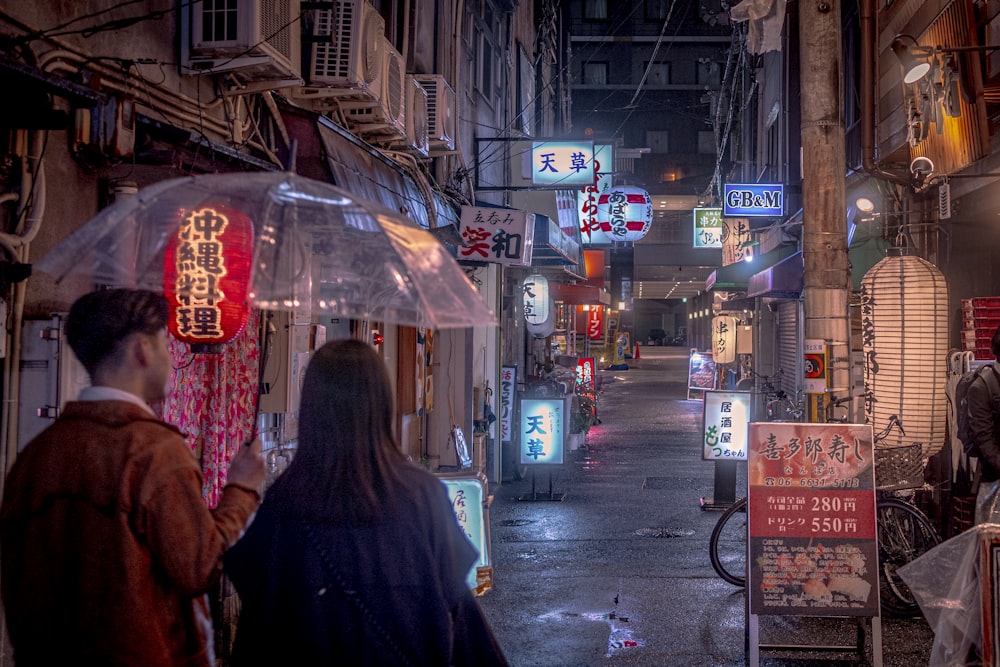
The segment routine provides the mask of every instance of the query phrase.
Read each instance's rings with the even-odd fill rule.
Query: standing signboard
[[[478,557],[467,575],[467,583],[470,589],[482,594],[491,588],[489,526],[487,488],[484,478],[480,476],[470,476],[467,472],[459,475],[444,475],[439,477],[446,488],[459,525],[477,552]]]
[[[750,392],[742,391],[720,391],[710,390],[705,392],[703,406],[703,460],[728,460],[747,461],[747,431],[750,420],[751,400]]]
[[[711,355],[701,353],[696,350],[692,349],[689,358],[688,386],[689,390],[687,398],[691,399],[691,390],[706,390],[715,388],[715,373],[716,367]]]
[[[881,661],[881,636],[879,623],[878,551],[876,535],[875,489],[872,426],[856,424],[774,423],[750,423],[748,471],[748,589],[750,614],[840,617],[871,617],[878,637],[875,647],[879,665]],[[756,618],[750,623],[752,658],[758,649]]]
[[[561,398],[529,399],[522,399],[520,405],[520,464],[562,464],[564,453],[565,421],[565,400]]]

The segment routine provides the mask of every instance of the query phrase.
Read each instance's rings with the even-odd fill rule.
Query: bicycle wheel
[[[894,498],[880,498],[877,502],[877,516],[880,599],[882,610],[900,617],[915,617],[921,613],[918,605],[909,589],[897,573],[898,569],[940,543],[940,539],[930,522],[917,508],[902,500]]]
[[[747,543],[747,500],[743,498],[738,500],[723,512],[713,530],[710,540],[709,551],[712,566],[721,578],[734,585],[742,587],[746,585],[748,544]]]

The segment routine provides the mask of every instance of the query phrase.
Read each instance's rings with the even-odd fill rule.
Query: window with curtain
[[[583,0],[583,18],[589,20],[605,20],[608,18],[607,13],[607,0]]]
[[[582,85],[605,85],[608,81],[608,62],[588,62],[583,64],[582,81]]]

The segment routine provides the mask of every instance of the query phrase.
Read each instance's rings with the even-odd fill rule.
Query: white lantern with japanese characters
[[[922,462],[940,450],[945,442],[947,422],[947,402],[946,398],[948,341],[948,288],[943,274],[932,264],[918,257],[899,255],[884,258],[866,273],[861,283],[861,317],[864,360],[865,420],[878,433],[889,426],[893,417],[898,419],[900,428],[892,428],[882,441],[875,443],[877,453],[890,451],[901,465],[905,459],[918,458]],[[906,486],[922,484],[922,467],[904,474]],[[891,466],[876,466],[876,476],[887,474]],[[888,448],[901,448],[892,453]]]
[[[554,330],[554,304],[549,288],[548,280],[540,274],[534,274],[525,278],[522,284],[524,318],[529,332],[537,338],[543,338],[551,334]]]
[[[597,219],[603,232],[614,241],[636,241],[644,237],[650,228],[652,219],[652,201],[647,191],[633,186],[617,186],[599,195],[597,207]]]
[[[735,317],[725,316],[715,316],[712,321],[712,339],[713,361],[717,364],[726,364],[734,362],[736,358],[736,340],[737,322]]]

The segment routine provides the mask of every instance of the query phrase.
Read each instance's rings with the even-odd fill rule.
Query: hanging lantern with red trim
[[[652,219],[652,201],[647,191],[633,186],[617,186],[599,195],[596,216],[602,231],[615,241],[636,241],[644,237],[650,228]]]
[[[250,310],[249,298],[253,245],[253,222],[245,213],[223,205],[206,204],[196,209],[181,211],[177,233],[169,240],[164,256],[164,292],[169,304],[168,328],[174,337],[191,345],[194,353],[218,352],[222,345],[240,334],[247,324]]]

